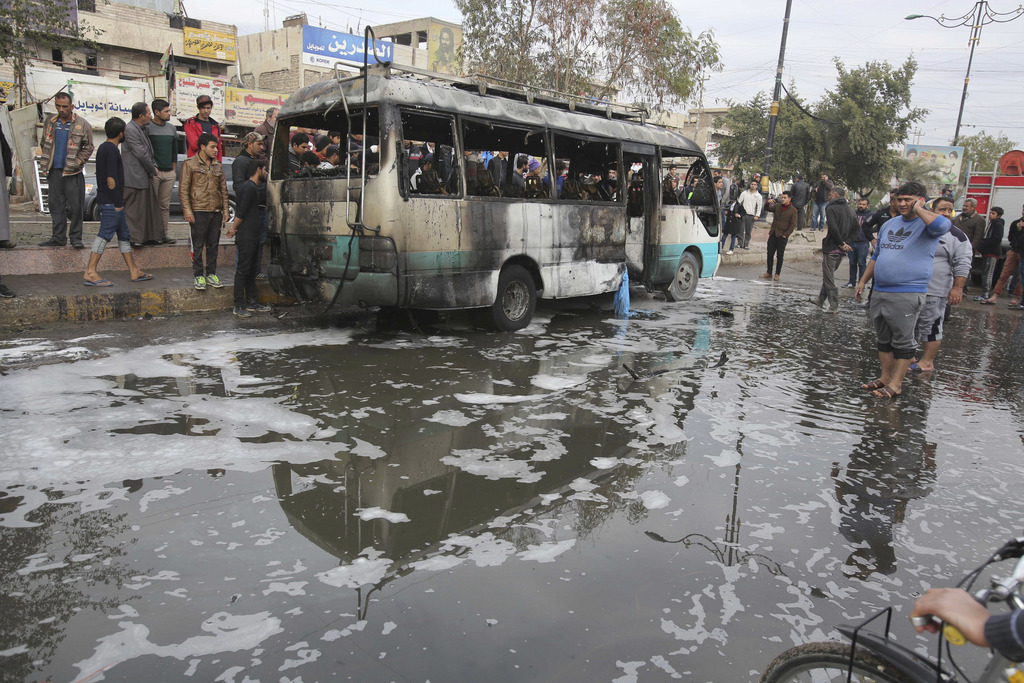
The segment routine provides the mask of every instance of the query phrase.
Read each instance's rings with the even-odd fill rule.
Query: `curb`
[[[137,290],[85,295],[32,295],[6,300],[0,306],[0,328],[14,327],[53,322],[84,322],[152,317],[164,317],[183,313],[229,310],[233,307],[233,287],[226,286],[219,290],[172,289],[141,291]],[[293,299],[278,296],[267,283],[257,283],[260,302],[276,305],[296,303]]]

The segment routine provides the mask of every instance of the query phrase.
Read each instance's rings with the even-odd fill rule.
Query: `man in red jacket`
[[[213,135],[217,142],[217,152],[216,159],[219,163],[223,157],[223,143],[221,139],[221,130],[219,125],[210,115],[213,108],[213,102],[211,96],[203,94],[196,98],[198,111],[197,115],[186,120],[183,126],[187,142],[187,158],[195,156],[198,150],[198,142],[200,135],[205,133]]]

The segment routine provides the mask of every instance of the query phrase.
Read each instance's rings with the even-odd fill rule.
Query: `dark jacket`
[[[829,201],[825,210],[827,231],[822,243],[822,251],[828,252],[838,249],[844,244],[850,244],[853,240],[855,235],[860,229],[854,210],[850,207],[846,199],[841,197]]]
[[[724,234],[729,235],[742,235],[744,227],[744,217],[747,213],[739,201],[734,201],[727,210],[726,215],[726,220]]]
[[[975,251],[979,251],[979,245],[985,234],[986,222],[984,216],[975,211],[970,216],[962,212],[952,219],[954,226],[959,228],[966,234],[972,245]]]
[[[854,235],[853,242],[870,242],[874,237],[874,230],[872,229],[873,219],[875,214],[869,210],[862,212],[858,209],[854,214],[859,225],[859,232]]]
[[[1008,237],[1011,249],[1019,254],[1024,253],[1024,216],[1011,223],[1008,230]]]
[[[798,216],[796,208],[792,204],[784,205],[781,201],[775,203],[773,209],[773,219],[770,229],[770,236],[788,239],[796,229]]]
[[[990,222],[984,238],[979,242],[976,248],[983,256],[1001,256],[1001,245],[1004,233],[1004,227],[1005,223],[1003,218],[998,218]]]
[[[12,149],[1,129],[0,131],[0,158],[1,156],[6,179],[13,177],[13,164]]]
[[[815,203],[824,203],[828,201],[829,194],[834,187],[834,184],[829,180],[820,180],[815,187]]]
[[[791,189],[792,195],[792,205],[801,208],[807,205],[810,199],[811,187],[808,183],[802,180],[794,182]]]

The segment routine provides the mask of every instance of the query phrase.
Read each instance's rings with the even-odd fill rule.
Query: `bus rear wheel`
[[[526,269],[517,265],[509,265],[502,269],[499,278],[496,299],[491,309],[493,323],[500,331],[515,331],[526,327],[531,320],[536,305],[537,295],[536,286],[532,277]]]
[[[681,256],[673,279],[666,288],[666,294],[670,301],[685,301],[690,299],[695,295],[700,274],[700,268],[696,258],[691,252],[684,252]]]

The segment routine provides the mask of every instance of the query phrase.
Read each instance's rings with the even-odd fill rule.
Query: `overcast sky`
[[[849,67],[871,60],[886,60],[898,66],[912,53],[920,65],[913,87],[913,105],[930,110],[908,143],[948,145],[953,137],[969,52],[969,28],[945,29],[929,19],[903,20],[908,14],[959,17],[974,8],[973,0],[860,0],[856,2],[794,0],[784,70],[786,87],[792,82],[803,97],[813,100],[836,83],[832,57],[838,57]],[[683,23],[695,33],[712,28],[721,48],[725,70],[710,76],[703,101],[704,106],[723,106],[729,101],[745,101],[761,90],[772,92],[785,11],[785,0],[729,0],[725,2],[673,0]],[[983,130],[994,135],[1001,132],[1019,143],[1024,139],[1024,16],[1010,24],[987,24],[975,54],[961,135],[970,135]],[[329,0],[269,0],[271,28],[279,27],[284,17],[305,11],[310,24],[362,33],[358,27],[428,16],[459,23],[462,19],[452,0],[382,0],[371,9]],[[264,0],[226,0],[216,3],[183,0],[189,16],[236,24],[241,35],[264,30]],[[992,10],[1007,13],[1017,8],[1019,0],[991,0]]]

